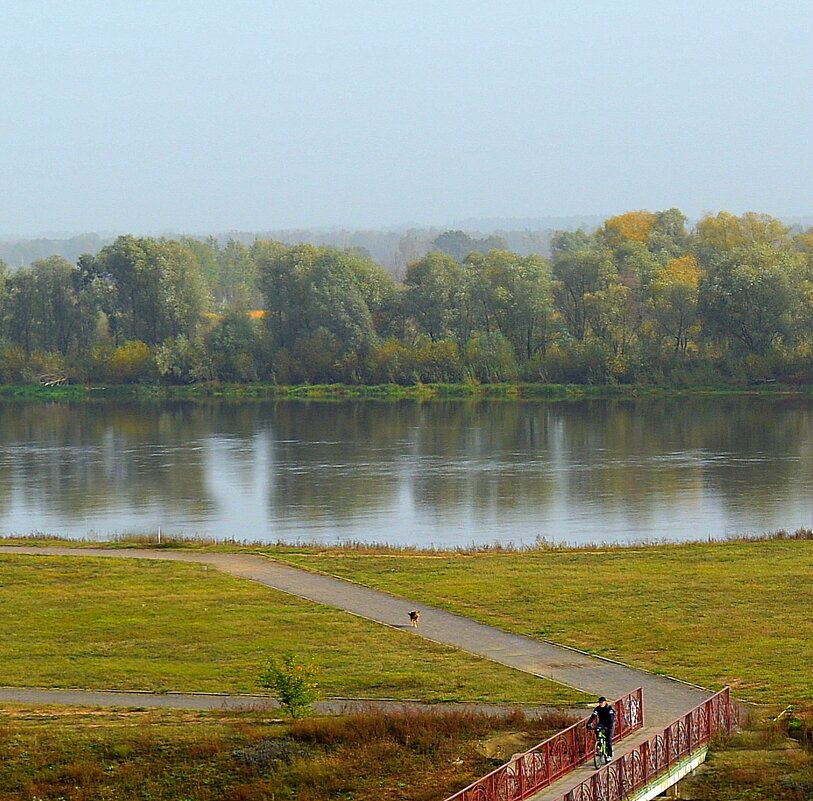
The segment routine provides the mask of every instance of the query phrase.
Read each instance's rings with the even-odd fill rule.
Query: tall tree
[[[463,278],[463,268],[455,259],[444,253],[435,251],[430,253],[407,267],[405,280],[406,292],[404,303],[406,314],[414,320],[419,331],[428,335],[433,342],[453,337],[459,313]]]
[[[599,247],[591,242],[589,247],[578,249],[571,249],[570,244],[564,249],[559,250],[554,254],[553,273],[556,279],[555,294],[557,305],[572,336],[579,341],[584,341],[588,325],[587,296],[606,288],[615,275],[615,271],[611,255],[607,249]]]
[[[156,344],[168,338],[182,335],[191,336],[208,299],[205,282],[199,262],[188,248],[179,242],[121,236],[112,244],[102,249],[96,257],[85,258],[83,266],[89,280],[96,280],[107,285],[105,312],[109,320],[111,331],[116,341],[141,340],[148,344]]]
[[[230,239],[219,253],[220,271],[220,279],[218,289],[218,294],[222,304],[228,308],[249,309],[256,298],[257,290],[257,269],[251,251],[238,241]]]
[[[801,284],[804,278],[804,264],[798,253],[777,251],[769,245],[755,245],[720,253],[710,260],[708,269],[700,287],[701,309],[705,328],[721,340],[736,342],[748,352],[764,354],[776,343],[788,339],[802,297]]]
[[[486,332],[496,329],[512,344],[517,358],[527,362],[537,352],[545,350],[553,304],[551,266],[547,260],[537,254],[523,257],[509,251],[494,250],[485,255],[471,253],[466,261],[466,270],[477,277],[468,284],[477,288]]]
[[[259,266],[259,283],[266,302],[266,318],[275,348],[298,352],[307,376],[327,380],[335,380],[340,376],[351,375],[357,378],[359,367],[377,340],[375,321],[370,307],[383,298],[392,280],[383,269],[352,253],[308,245],[302,245],[282,250],[261,260]]]
[[[726,212],[720,212],[716,215],[707,214],[699,220],[696,227],[698,253],[701,259],[712,258],[714,254],[754,246],[763,246],[775,249],[784,249],[790,247],[789,229],[778,220],[768,215],[749,212],[739,216]]]
[[[31,273],[34,296],[34,306],[32,310],[37,347],[45,351],[58,351],[66,355],[76,339],[76,334],[79,324],[80,305],[77,295],[75,278],[76,268],[60,256],[53,256],[31,264]]]
[[[667,339],[671,341],[674,353],[685,353],[689,343],[689,334],[697,320],[700,281],[702,274],[694,256],[685,256],[670,261],[660,270],[652,282],[648,312],[655,325],[659,339]]]

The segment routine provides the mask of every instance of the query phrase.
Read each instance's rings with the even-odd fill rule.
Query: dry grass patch
[[[523,730],[542,740],[567,720],[560,717],[531,721],[518,714],[496,717],[474,713],[424,713],[413,710],[389,715],[373,710],[344,718],[316,718],[289,725],[271,721],[251,712],[234,714],[157,712],[104,713],[76,711],[71,716],[0,710],[0,728],[5,740],[4,759],[0,761],[0,801],[64,800],[153,801],[255,801],[286,798],[308,801],[351,798],[361,801],[431,801],[448,796],[498,764],[478,753],[477,742],[496,733]]]

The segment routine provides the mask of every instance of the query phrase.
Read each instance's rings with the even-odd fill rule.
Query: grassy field
[[[521,730],[526,741],[537,742],[569,722],[561,716],[544,721],[527,721],[517,714],[501,718],[469,713],[426,714],[418,713],[385,714],[370,712],[339,718],[312,719],[288,725],[266,719],[256,713],[229,714],[156,711],[119,713],[95,710],[0,708],[0,733],[4,741],[0,765],[0,801],[228,801],[269,801],[287,798],[309,801],[352,799],[359,801],[438,801],[494,768],[499,762],[484,755],[478,742]]]
[[[101,559],[18,556],[0,553],[0,683],[7,686],[27,686],[235,692],[258,692],[256,679],[265,657],[291,651],[314,660],[320,669],[320,683],[326,696],[444,700],[466,700],[566,704],[587,700],[579,692],[341,612],[297,599],[265,587],[192,564]]]
[[[715,689],[729,683],[737,697],[760,702],[793,702],[813,700],[810,666],[813,662],[811,615],[813,602],[813,541],[779,540],[576,550],[541,550],[518,553],[427,554],[367,553],[363,551],[274,549],[278,558],[440,606],[507,630],[565,644]]]

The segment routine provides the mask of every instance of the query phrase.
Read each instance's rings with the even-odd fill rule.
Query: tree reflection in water
[[[76,535],[163,531],[244,539],[390,542],[394,544],[445,545],[498,542],[531,543],[540,536],[571,541],[624,541],[667,537],[679,539],[810,525],[813,476],[813,406],[802,399],[698,398],[561,402],[495,401],[359,403],[274,402],[0,404],[0,526],[4,532],[27,533],[34,530]]]

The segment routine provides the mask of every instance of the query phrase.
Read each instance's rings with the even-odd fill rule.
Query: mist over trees
[[[469,239],[474,243],[471,247],[461,246],[456,253],[461,260],[472,250],[486,251],[495,247],[509,248],[523,255],[534,253],[549,255],[551,236],[555,230],[575,228],[584,223],[582,218],[562,218],[555,229],[551,224],[554,220],[518,220],[522,228],[508,220],[481,221],[489,233],[481,233],[476,220],[470,221],[464,231],[447,231],[441,228],[416,227],[373,230],[317,229],[291,229],[262,232],[244,232],[236,231],[210,236],[168,235],[164,238],[180,239],[193,248],[195,242],[215,242],[219,247],[232,243],[249,247],[257,240],[273,240],[289,245],[309,244],[346,250],[353,250],[370,258],[383,266],[395,276],[401,278],[408,264],[432,250],[445,248],[437,245],[437,240],[450,234],[462,234],[464,244]],[[87,234],[63,239],[55,238],[0,238],[0,257],[11,269],[27,265],[52,255],[59,255],[73,263],[83,254],[96,255],[103,247],[112,243],[116,237],[102,237],[96,234]],[[598,221],[589,221],[592,229]]]
[[[419,242],[400,235],[404,268],[398,280],[357,243],[341,248],[258,239],[252,242],[123,236],[73,261],[51,254],[13,271],[0,262],[0,382],[30,383],[45,375],[97,383],[168,382],[388,383],[525,381],[563,383],[718,383],[722,381],[813,381],[813,229],[793,232],[771,216],[750,213],[706,215],[691,228],[679,209],[656,212],[637,211],[611,217],[595,230],[560,231],[550,236],[550,256],[514,250],[507,239],[447,230]]]

